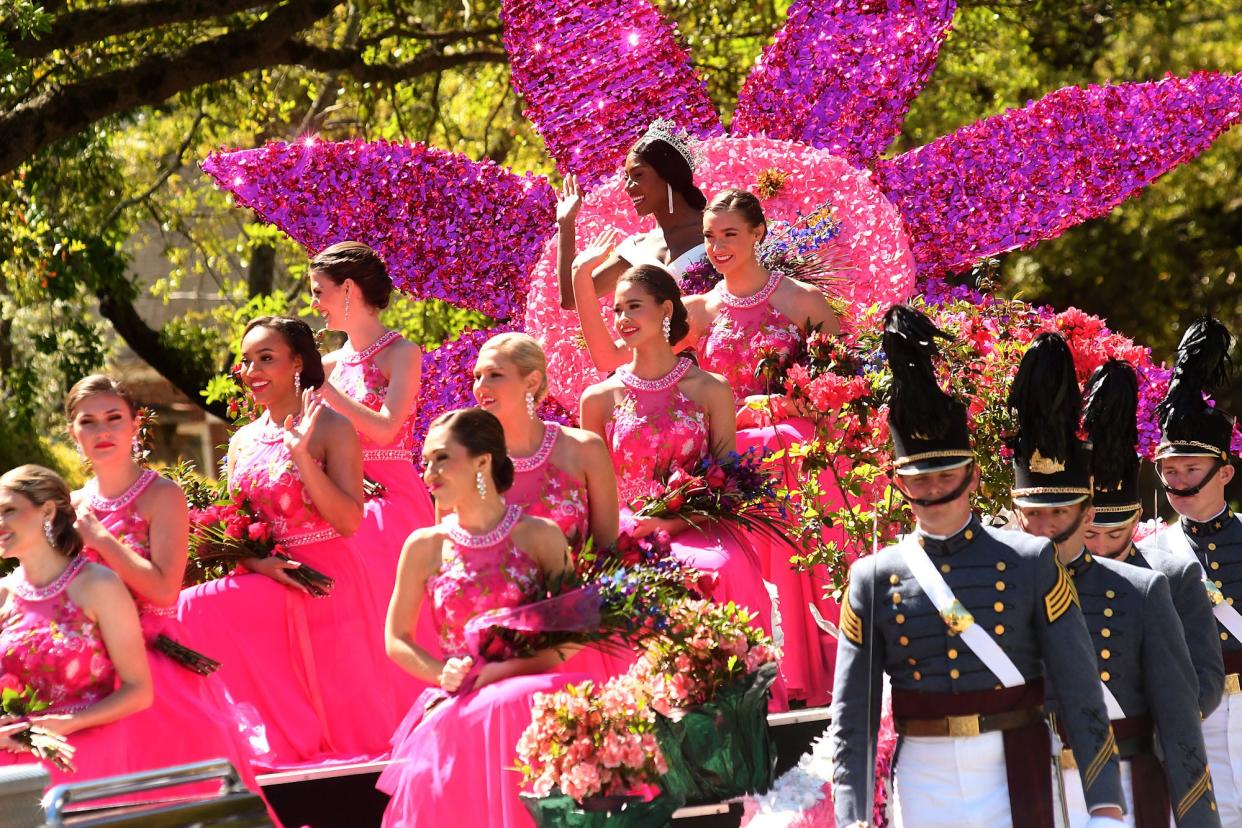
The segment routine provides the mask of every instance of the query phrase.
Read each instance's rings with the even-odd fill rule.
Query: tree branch
[[[502,49],[483,49],[447,54],[437,52],[425,53],[400,64],[372,64],[364,61],[362,48],[325,48],[299,41],[290,41],[268,52],[272,62],[297,64],[310,69],[347,74],[361,83],[395,83],[430,73],[477,63],[506,63],[509,55]]]
[[[59,140],[81,132],[100,119],[146,105],[156,105],[181,92],[275,63],[270,57],[273,44],[287,43],[292,36],[329,14],[336,4],[334,0],[297,0],[272,11],[267,18],[242,31],[232,32],[194,45],[177,54],[153,56],[129,68],[113,71],[61,88],[56,88],[0,116],[0,176],[6,175],[31,156]]]
[[[50,31],[37,38],[10,38],[10,47],[16,56],[28,60],[43,58],[55,50],[66,49],[112,37],[174,24],[214,18],[258,7],[272,6],[276,0],[148,0],[144,2],[116,4],[70,12],[56,18],[52,23]]]

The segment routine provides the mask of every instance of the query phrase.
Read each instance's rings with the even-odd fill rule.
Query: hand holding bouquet
[[[0,710],[6,716],[25,721],[14,722],[5,727],[8,739],[21,749],[49,762],[62,771],[71,772],[75,769],[72,763],[74,748],[63,735],[28,721],[30,717],[48,708],[48,703],[39,698],[33,687],[25,684],[12,674],[4,674],[0,679]]]

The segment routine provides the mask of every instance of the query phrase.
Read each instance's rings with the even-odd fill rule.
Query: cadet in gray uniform
[[[1222,824],[1231,828],[1242,826],[1242,620],[1234,601],[1242,601],[1242,524],[1226,503],[1223,490],[1234,474],[1229,451],[1235,419],[1224,411],[1205,402],[1203,396],[1225,379],[1232,336],[1217,320],[1204,317],[1192,323],[1180,343],[1168,394],[1158,409],[1163,434],[1156,455],[1157,471],[1170,504],[1180,516],[1180,520],[1138,546],[1142,555],[1152,557],[1167,556],[1192,562],[1198,567],[1216,619],[1212,627],[1222,646],[1225,675],[1224,694],[1218,707],[1202,724]]]
[[[1116,746],[1095,667],[1093,647],[1068,572],[1057,563],[1051,542],[986,527],[971,513],[969,499],[980,479],[970,444],[965,407],[939,388],[931,361],[939,354],[934,338],[943,336],[925,316],[905,306],[894,306],[885,317],[884,347],[893,372],[889,420],[894,442],[896,484],[913,508],[918,530],[900,543],[854,563],[841,614],[832,716],[835,818],[841,828],[870,824],[875,742],[884,674],[891,676],[893,711],[900,742],[894,767],[894,814],[896,826],[973,828],[1051,828],[1053,813],[1049,734],[1043,719],[1044,670],[1073,703],[1065,706],[1065,730],[1083,774],[1094,827],[1120,825],[1122,795]]]
[[[1012,494],[1019,523],[1025,532],[1054,541],[1058,559],[1070,571],[1095,648],[1098,673],[1120,753],[1128,824],[1143,828],[1166,828],[1171,810],[1178,826],[1220,826],[1214,801],[1198,711],[1197,680],[1164,575],[1093,555],[1084,548],[1084,536],[1092,516],[1092,448],[1076,437],[1081,400],[1071,350],[1059,333],[1044,333],[1037,336],[1024,356],[1010,394],[1009,405],[1018,415],[1019,434],[1014,443],[1015,487]],[[1089,820],[1078,763],[1066,750],[1062,755],[1066,828],[1082,828]],[[1074,699],[1053,680],[1051,709],[1059,712]],[[1167,762],[1163,768],[1156,755],[1156,735]]]
[[[1163,573],[1168,579],[1173,603],[1180,619],[1197,680],[1199,710],[1204,719],[1219,705],[1225,682],[1220,644],[1210,602],[1204,587],[1201,567],[1187,556],[1175,556],[1150,547],[1142,552],[1131,541],[1142,512],[1139,491],[1140,458],[1136,452],[1138,385],[1135,369],[1123,360],[1110,359],[1093,374],[1087,385],[1088,399],[1083,423],[1093,444],[1092,459],[1094,516],[1085,534],[1086,547],[1094,556],[1119,560]]]

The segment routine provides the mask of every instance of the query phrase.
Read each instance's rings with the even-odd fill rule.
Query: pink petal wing
[[[309,139],[290,144],[278,142],[253,150],[215,153],[203,163],[203,169],[240,202],[302,244],[312,254],[338,241],[359,240],[379,251],[396,286],[417,299],[438,298],[503,319],[522,312],[529,273],[553,228],[555,195],[544,178],[516,175],[490,161],[476,162],[464,156],[421,144],[353,141],[335,143]]]
[[[878,4],[875,0],[796,0],[789,10],[787,22],[764,51],[741,90],[732,129],[735,135],[759,135],[812,144],[862,166],[882,152],[899,131],[911,101],[919,94],[935,66],[938,51],[949,30],[956,5],[955,0],[895,0]]]
[[[1056,237],[1076,224],[1105,215],[1165,173],[1201,153],[1242,116],[1242,74],[1198,72],[1186,77],[1167,77],[1159,81],[1060,89],[1035,102],[971,124],[930,144],[876,165],[876,182],[902,213],[921,276],[965,269],[980,259]]]
[[[720,135],[722,128],[704,84],[677,39],[675,29],[648,0],[505,0],[502,7],[505,46],[510,56],[513,87],[527,103],[525,114],[540,132],[561,173],[576,173],[590,184],[618,170],[628,149],[657,117],[669,117],[696,136]]]

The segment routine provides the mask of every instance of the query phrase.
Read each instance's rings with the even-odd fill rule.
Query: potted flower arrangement
[[[532,793],[522,795],[524,803],[540,828],[581,828],[667,825],[682,799],[662,789],[655,783],[668,770],[655,735],[657,717],[646,694],[646,688],[628,674],[611,679],[601,688],[590,681],[566,687],[555,693],[535,695],[531,722],[518,743],[518,768]]]
[[[718,801],[747,793],[767,791],[774,777],[776,753],[767,722],[769,690],[776,677],[778,652],[768,635],[753,623],[753,613],[732,603],[720,604],[690,598],[671,610],[669,633],[647,640],[643,655],[630,670],[630,677],[645,689],[656,716],[656,734],[668,768],[663,784],[666,790],[692,804]]]

